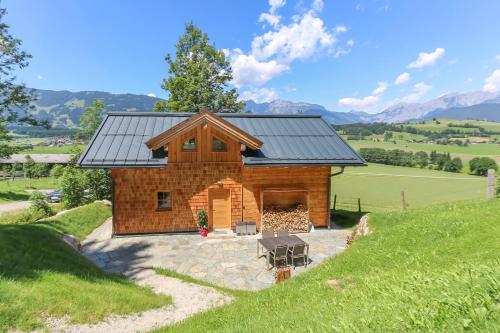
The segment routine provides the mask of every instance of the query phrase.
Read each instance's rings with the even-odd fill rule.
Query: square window
[[[195,151],[196,149],[196,139],[193,137],[183,142],[182,147],[182,151]]]
[[[157,192],[157,209],[160,210],[171,210],[171,192]]]
[[[155,159],[165,158],[166,156],[166,152],[164,147],[161,147],[161,148],[154,150],[152,150],[152,157]]]
[[[213,137],[212,144],[212,151],[217,152],[223,152],[227,150],[227,147],[225,142],[216,137]]]

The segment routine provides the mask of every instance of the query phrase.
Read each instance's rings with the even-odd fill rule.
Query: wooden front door
[[[230,189],[209,189],[209,198],[210,202],[209,213],[210,225],[214,228],[218,228],[231,229],[231,212],[230,193]]]

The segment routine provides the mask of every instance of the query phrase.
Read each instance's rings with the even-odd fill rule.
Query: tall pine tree
[[[237,100],[238,96],[236,89],[228,89],[228,85],[232,78],[232,69],[223,52],[210,44],[208,35],[192,23],[188,22],[184,33],[180,38],[176,46],[177,50],[174,59],[168,53],[165,58],[169,66],[169,77],[163,81],[162,88],[170,94],[168,100],[157,102],[154,111],[197,112],[206,109],[216,112],[238,112],[243,109],[244,103]]]

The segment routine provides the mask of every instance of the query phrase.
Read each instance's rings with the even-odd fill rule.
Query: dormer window
[[[215,152],[225,152],[227,149],[226,143],[218,138],[217,137],[213,137],[212,142],[212,151]]]
[[[197,151],[196,150],[196,141],[195,137],[193,137],[183,142],[182,147],[182,151],[187,152]]]
[[[152,155],[154,159],[158,159],[165,158],[166,156],[166,152],[164,147],[160,147],[159,149],[152,150]]]

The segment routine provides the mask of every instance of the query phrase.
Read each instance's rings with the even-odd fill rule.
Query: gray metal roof
[[[254,151],[248,149],[243,153],[243,161],[245,165],[364,165],[364,160],[335,131],[332,126],[319,116],[307,115],[279,115],[229,114],[216,114],[244,131],[264,142],[261,149]],[[108,114],[94,136],[79,162],[82,167],[162,167],[168,163],[168,158],[157,159],[153,158],[152,153],[146,146],[145,142],[188,118],[193,114],[145,112],[120,112]]]

